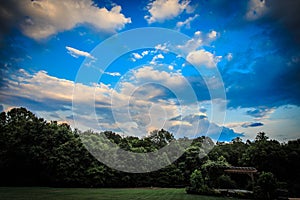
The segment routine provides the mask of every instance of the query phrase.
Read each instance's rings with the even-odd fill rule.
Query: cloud
[[[186,43],[182,45],[178,45],[177,48],[183,50],[184,52],[188,52],[196,50],[197,48],[204,44],[204,39],[202,33],[203,32],[198,31],[197,30],[194,34],[193,38],[187,41]]]
[[[149,54],[149,51],[144,51],[140,54],[143,56],[145,56]]]
[[[134,53],[132,54],[135,59],[141,59],[143,57],[141,55],[137,53]]]
[[[226,58],[229,62],[230,61],[233,59],[233,54],[232,53],[228,53],[226,56]]]
[[[149,4],[147,8],[150,15],[146,15],[144,18],[146,19],[149,24],[156,22],[164,22],[165,20],[172,19],[176,17],[185,10],[190,2],[188,1],[183,1],[179,2],[179,0],[155,0]]]
[[[244,123],[241,125],[243,128],[256,127],[263,126],[264,124],[260,122],[247,122],[249,123]]]
[[[150,51],[147,50],[143,51],[143,52],[139,54],[140,53],[132,53],[133,58],[130,59],[134,62],[137,60],[141,59],[145,56],[149,54],[150,52],[154,52],[155,51]]]
[[[103,72],[106,74],[112,76],[120,76],[122,75],[118,72]]]
[[[246,114],[258,119],[264,118],[268,116],[266,115],[268,115],[274,112],[274,109],[270,109],[270,108],[265,107],[263,108],[254,108],[247,111],[246,110]]]
[[[171,124],[170,130],[175,133],[177,132],[181,135],[183,135],[191,138],[192,137],[207,136],[212,138],[213,140],[218,141],[230,141],[235,138],[238,137],[244,137],[244,135],[245,134],[236,132],[232,129],[228,128],[224,126],[220,126],[215,123],[208,120],[206,116],[200,113],[194,113],[196,114],[191,114],[184,116],[180,115],[170,119]]]
[[[95,59],[90,53],[83,51],[67,46],[66,45],[66,49],[67,49],[69,54],[74,57],[77,58],[80,56],[87,57],[93,59]]]
[[[187,18],[185,21],[181,21],[177,22],[176,26],[178,29],[182,29],[180,28],[184,27],[188,29],[189,29],[191,28],[190,23],[194,20],[200,15],[197,14],[192,17]]]
[[[213,30],[204,35],[201,31],[198,31],[194,32],[194,34],[193,38],[192,38],[181,45],[177,45],[177,48],[182,51],[186,53],[189,53],[196,50],[201,47],[206,46],[210,46],[210,43],[216,39],[218,34],[216,31]]]
[[[47,117],[51,120],[55,118],[53,113],[58,114],[60,121],[68,121],[73,126],[84,130],[89,129],[98,130],[107,129],[137,136],[144,136],[147,132],[157,128],[162,128],[166,119],[179,115],[178,105],[174,100],[175,96],[168,94],[166,87],[172,91],[179,88],[180,92],[186,92],[187,87],[183,76],[177,73],[168,73],[164,71],[155,70],[151,67],[143,67],[132,71],[128,78],[124,77],[123,81],[120,82],[118,87],[114,88],[103,83],[86,85],[63,79],[51,76],[45,71],[41,71],[31,74],[24,70],[20,70],[15,74],[9,78],[4,78],[7,83],[5,89],[0,90],[1,105],[10,106],[24,106]],[[94,123],[92,112],[96,109],[98,123]],[[72,114],[76,115],[78,120],[75,125],[70,118]],[[119,75],[116,73],[106,73],[112,75]],[[72,102],[75,103],[76,106],[72,108]],[[76,94],[72,93],[76,87]],[[91,107],[91,102],[96,106]],[[188,105],[182,105],[184,108]]]
[[[156,65],[156,61],[159,59],[164,59],[164,56],[162,54],[158,54],[157,56],[156,54],[150,62],[150,64],[155,65]]]
[[[224,69],[226,70],[221,69],[222,78],[226,87],[226,95],[229,102],[228,107],[235,108],[241,107],[244,108],[258,108],[259,111],[262,108],[270,109],[289,104],[292,105],[300,105],[300,91],[299,89],[300,85],[299,76],[300,72],[299,63],[290,62],[295,54],[298,55],[299,47],[288,46],[285,44],[282,46],[278,46],[276,51],[274,51],[272,46],[272,52],[265,53],[257,58],[257,54],[246,52],[242,55],[235,53],[233,58]],[[251,57],[251,63],[247,65],[247,63]],[[272,66],[272,70],[270,70],[269,66]],[[258,52],[259,56],[262,52]]]
[[[266,5],[266,1],[264,0],[250,0],[248,4],[248,10],[246,14],[246,18],[249,20],[255,20],[260,18],[266,14],[268,10],[268,7]]]
[[[217,63],[220,61],[221,57],[222,56],[215,56],[211,53],[207,51],[203,50],[197,50],[189,53],[186,58],[187,60],[187,61],[196,66],[205,66],[209,68],[216,67]]]
[[[167,44],[165,43],[163,44],[159,44],[155,46],[155,50],[158,51],[162,51],[167,52],[168,51]]]
[[[43,39],[62,31],[69,30],[78,25],[88,24],[91,25],[100,31],[111,32],[122,29],[127,23],[131,23],[131,19],[124,16],[121,12],[121,6],[116,5],[109,10],[105,8],[99,8],[90,0],[66,0],[63,2],[53,0],[43,1],[34,0],[32,1],[26,1],[12,0],[1,3],[0,10],[1,10],[0,19],[8,24],[13,24],[21,30],[24,35],[37,40]]]
[[[209,34],[208,32],[208,38],[213,39],[215,39],[217,36],[217,32],[213,30],[213,32],[212,30]]]

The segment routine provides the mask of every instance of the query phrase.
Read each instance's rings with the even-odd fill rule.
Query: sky
[[[0,111],[7,111],[14,107],[24,107],[47,120],[69,123],[72,128],[77,128],[83,131],[89,129],[98,131],[109,130],[125,135],[144,137],[155,129],[163,128],[173,133],[176,137],[188,137],[192,138],[203,135],[209,136],[215,141],[230,141],[238,136],[245,140],[253,140],[258,132],[263,131],[271,138],[284,142],[300,138],[300,14],[300,1],[290,0],[251,0],[239,1],[217,0],[131,0],[127,1],[115,0],[66,0],[62,1],[48,0],[0,1]]]

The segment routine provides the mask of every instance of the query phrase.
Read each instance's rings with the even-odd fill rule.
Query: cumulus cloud
[[[162,54],[158,54],[157,56],[156,54],[150,62],[150,64],[155,65],[157,60],[160,59],[164,59],[164,56]]]
[[[144,67],[133,71],[129,78],[119,83],[119,87],[113,88],[109,85],[101,83],[87,85],[51,76],[46,71],[41,71],[31,74],[24,70],[21,70],[9,79],[5,78],[7,85],[6,89],[0,91],[1,103],[7,106],[25,106],[34,111],[44,112],[49,119],[53,119],[53,113],[57,114],[60,121],[69,121],[72,126],[85,130],[90,128],[96,130],[101,128],[138,136],[144,136],[147,132],[157,128],[169,128],[163,124],[168,118],[179,115],[178,105],[174,100],[174,94],[171,98],[166,96],[166,87],[173,91],[177,88],[183,88],[181,92],[185,92],[186,84],[182,75],[175,73],[168,73],[164,71],[159,71],[149,67]],[[93,123],[93,117],[91,114],[96,108],[98,123]],[[77,124],[73,124],[72,120],[69,119],[73,112],[77,117]],[[112,73],[108,72],[107,74],[114,75],[119,75],[119,73]],[[75,97],[73,92],[76,87],[76,92]],[[72,111],[72,101],[75,106]]]
[[[146,15],[144,18],[146,19],[149,24],[156,22],[163,22],[166,20],[175,18],[177,16],[183,12],[187,7],[190,2],[188,1],[183,1],[179,2],[179,0],[155,0],[149,4],[147,8],[150,15]]]
[[[28,108],[43,114],[52,119],[58,118],[59,121],[68,121],[72,126],[84,130],[88,129],[99,130],[110,130],[123,133],[126,135],[145,136],[146,133],[155,129],[164,128],[171,131],[176,131],[181,125],[181,130],[187,130],[177,132],[177,136],[191,136],[193,127],[200,121],[201,129],[197,134],[204,134],[210,123],[207,118],[203,107],[200,109],[197,101],[192,104],[185,102],[185,99],[175,100],[182,97],[191,99],[187,82],[181,74],[172,72],[160,71],[148,66],[133,70],[114,88],[103,83],[86,85],[67,80],[54,77],[50,75],[45,71],[41,71],[31,74],[23,70],[19,70],[18,74],[6,80],[8,84],[6,90],[0,90],[1,103],[10,106],[24,106],[24,102]],[[215,135],[221,126],[214,124],[215,128],[211,130],[208,134]],[[98,123],[94,123],[92,112],[96,109]],[[77,115],[76,124],[73,124],[71,114]],[[177,96],[168,94],[168,90],[175,92]],[[72,100],[74,104],[74,97],[76,106],[72,108]],[[76,96],[73,92],[76,87]],[[182,116],[181,120],[176,116]]]
[[[135,59],[141,59],[143,57],[141,55],[137,53],[134,53],[132,54]]]
[[[186,58],[187,60],[187,61],[196,66],[205,66],[209,68],[216,67],[217,63],[220,61],[221,57],[222,56],[216,56],[209,52],[204,50],[197,50],[189,53]]]
[[[144,51],[140,54],[143,56],[145,56],[149,54],[149,51]]]
[[[200,31],[196,31],[194,34],[193,38],[189,40],[184,44],[182,45],[178,45],[177,48],[184,51],[184,52],[188,52],[196,50],[198,47],[204,44],[204,39],[202,33]]]
[[[66,49],[67,49],[69,54],[74,57],[77,58],[80,56],[87,57],[93,59],[95,59],[90,53],[83,51],[67,46],[66,45]]]
[[[235,138],[238,137],[243,137],[244,135],[245,134],[236,132],[232,129],[228,128],[224,126],[221,126],[213,122],[209,121],[207,117],[201,113],[194,113],[196,114],[191,114],[183,116],[177,116],[169,120],[170,121],[172,125],[171,124],[170,130],[176,133],[177,131],[181,135],[187,136],[189,137],[208,136],[212,138],[213,140],[218,141],[230,141]]]
[[[197,14],[192,17],[187,18],[185,21],[181,21],[177,22],[176,26],[178,29],[182,29],[180,28],[184,27],[188,29],[192,28],[191,27],[190,25],[192,21],[196,19],[199,15]]]
[[[167,44],[165,43],[163,44],[159,44],[155,46],[155,50],[158,51],[162,51],[166,52],[170,49],[167,48]]]
[[[211,42],[215,40],[217,38],[217,34],[218,34],[216,31],[212,30],[213,31],[206,33],[208,34],[204,34],[200,31],[197,31],[195,32],[193,37],[189,40],[184,43],[185,44],[177,45],[177,47],[180,51],[181,50],[186,53],[197,50],[200,47],[205,46],[209,46]]]
[[[217,32],[213,30],[213,32],[212,30],[209,34],[208,32],[208,38],[213,39],[215,39],[217,36]]]
[[[134,62],[137,60],[141,59],[145,56],[149,54],[150,52],[154,52],[155,51],[150,51],[146,50],[141,53],[132,53],[132,58],[130,59]]]
[[[45,38],[62,31],[69,30],[78,25],[87,24],[91,25],[100,31],[111,32],[122,29],[127,23],[131,23],[131,19],[124,16],[121,12],[121,6],[116,5],[110,10],[103,8],[99,8],[90,0],[66,0],[62,2],[54,0],[42,1],[37,0],[29,1],[12,0],[1,3],[0,9],[1,11],[0,18],[1,16],[1,21],[5,21],[9,24],[14,24],[27,36],[37,40]]]

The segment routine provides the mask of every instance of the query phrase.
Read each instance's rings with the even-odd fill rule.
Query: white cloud
[[[211,42],[215,40],[216,39],[218,34],[216,31],[212,30],[212,31],[206,34],[204,34],[200,31],[196,31],[194,34],[193,38],[190,39],[183,44],[181,45],[177,45],[177,48],[182,51],[188,53],[197,49],[202,46],[209,46]]]
[[[137,53],[134,53],[132,54],[135,59],[141,59],[143,57],[141,55]]]
[[[167,52],[168,51],[167,44],[165,43],[163,44],[159,44],[155,46],[156,53],[158,51],[162,51]]]
[[[176,26],[178,29],[182,29],[180,28],[184,27],[188,29],[189,29],[191,28],[190,23],[194,20],[200,15],[196,14],[195,16],[187,18],[186,20],[182,22],[182,21],[177,22]]]
[[[127,23],[131,23],[131,19],[124,16],[121,12],[121,6],[116,5],[110,10],[103,8],[99,8],[94,4],[92,0],[70,0],[58,1],[54,0],[40,1],[26,1],[12,0],[11,3],[12,6],[8,6],[4,9],[7,14],[5,20],[14,20],[19,22],[18,26],[25,35],[37,40],[45,38],[62,31],[69,30],[78,25],[87,24],[91,25],[100,31],[111,32],[122,29]]]
[[[105,74],[113,76],[120,76],[122,75],[118,72],[105,72]]]
[[[165,71],[162,71],[156,70],[152,67],[150,66],[146,66],[144,67],[139,69],[135,71],[134,72],[133,76],[135,77],[136,81],[140,83],[150,81],[154,81],[152,82],[158,83],[165,86],[169,88],[175,88],[180,85],[182,85],[181,86],[185,84],[185,79],[181,74],[175,73],[169,73]]]
[[[166,88],[178,95],[177,98],[185,98],[190,100],[192,96],[189,92],[189,84],[180,73],[157,70],[149,66],[144,67],[134,70],[127,74],[121,82],[114,88],[104,83],[87,85],[51,76],[47,72],[42,71],[32,74],[22,70],[10,79],[5,79],[7,82],[7,89],[0,92],[0,98],[9,106],[22,106],[26,98],[33,109],[38,107],[39,113],[44,114],[48,119],[69,122],[72,126],[84,130],[88,129],[99,130],[100,127],[105,130],[110,130],[123,133],[138,136],[144,136],[150,130],[162,128],[169,129],[178,123],[167,121],[179,115],[186,116],[190,114],[199,114],[199,109],[197,100],[194,104],[187,103],[185,99],[177,99],[173,96],[169,96],[166,92]],[[97,117],[99,123],[95,123],[93,114],[95,108],[99,114]],[[72,114],[77,116],[76,124],[73,123]],[[75,109],[72,110],[72,101],[75,102]],[[19,101],[11,101],[10,98],[19,99]],[[76,87],[76,94],[72,93]],[[53,117],[54,112],[58,117]],[[184,121],[182,125],[188,125]],[[51,105],[51,109],[46,109]],[[177,104],[180,100],[180,105]],[[12,102],[8,105],[7,102]],[[30,106],[26,106],[30,109]]]
[[[148,10],[150,15],[146,15],[145,18],[149,24],[156,22],[163,22],[166,20],[174,18],[184,11],[187,7],[190,2],[188,1],[183,1],[179,2],[179,0],[155,0],[148,5]]]
[[[164,59],[164,56],[162,54],[158,54],[157,56],[156,54],[150,62],[150,64],[155,65],[156,65],[157,62],[155,62],[159,59]]]
[[[148,55],[149,53],[149,51],[143,51],[142,54],[142,56]]]
[[[246,15],[246,19],[251,20],[255,20],[260,18],[264,16],[268,11],[268,9],[266,5],[266,1],[264,0],[250,0],[248,4],[248,9]]]
[[[77,58],[80,56],[88,57],[92,59],[95,59],[90,53],[83,51],[67,46],[66,45],[66,49],[67,49],[69,54],[74,57]]]
[[[213,39],[217,37],[217,32],[213,30],[214,31],[212,31],[208,34],[208,38]]]
[[[168,67],[169,70],[173,70],[174,68],[174,66],[170,65]]]
[[[134,62],[139,59],[143,59],[142,58],[150,53],[151,52],[147,50],[145,52],[144,50],[141,54],[137,53],[132,53],[132,56],[134,56],[130,59]],[[153,52],[155,51],[150,51],[152,52]]]
[[[220,60],[221,56],[215,56],[211,53],[207,51],[203,50],[197,50],[189,53],[186,58],[187,60],[187,61],[196,66],[205,66],[209,68],[216,67],[217,64]]]
[[[227,60],[230,61],[233,59],[233,54],[232,53],[228,53],[226,56]]]

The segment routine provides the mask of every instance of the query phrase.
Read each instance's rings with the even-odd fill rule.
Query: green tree
[[[254,194],[255,198],[260,199],[275,199],[275,194],[277,186],[277,182],[275,176],[270,172],[262,172],[256,182],[254,189]]]

